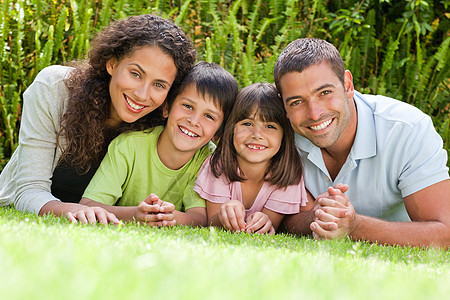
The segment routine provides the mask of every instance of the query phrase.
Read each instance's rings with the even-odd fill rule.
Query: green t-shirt
[[[161,162],[157,153],[157,141],[164,127],[159,125],[150,132],[146,131],[133,132],[122,134],[113,140],[109,146],[108,151],[97,171],[82,196],[108,205],[129,206],[136,206],[141,202],[151,193],[158,195],[161,200],[175,204],[176,210],[186,210],[195,207],[205,207],[205,202],[193,189],[198,172],[203,162],[215,150],[215,145],[211,142],[204,146],[195,153],[194,157],[178,170],[169,169]]]

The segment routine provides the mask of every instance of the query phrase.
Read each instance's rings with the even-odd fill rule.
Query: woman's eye
[[[141,77],[139,73],[134,71],[131,72],[131,73],[133,77],[138,78],[140,78]]]

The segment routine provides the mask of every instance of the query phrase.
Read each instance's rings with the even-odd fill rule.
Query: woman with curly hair
[[[23,95],[23,108],[18,147],[0,176],[0,205],[14,204],[17,210],[34,212],[40,215],[51,213],[65,216],[73,222],[92,223],[97,221],[118,223],[117,217],[100,208],[92,208],[79,204],[82,194],[102,159],[111,140],[122,132],[146,129],[164,123],[161,106],[170,90],[177,86],[196,60],[196,53],[192,43],[178,26],[169,21],[154,15],[141,15],[118,21],[107,27],[96,36],[88,60],[71,66],[50,66],[41,71]]]

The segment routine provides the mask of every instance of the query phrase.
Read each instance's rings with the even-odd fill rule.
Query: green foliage
[[[134,14],[156,13],[166,18],[170,18],[184,29],[194,42],[199,53],[199,58],[218,63],[235,75],[241,87],[259,81],[272,82],[273,67],[279,54],[290,41],[302,37],[317,37],[326,39],[336,45],[353,75],[356,88],[361,92],[387,95],[417,106],[432,117],[435,125],[444,140],[444,148],[450,150],[449,116],[450,112],[449,47],[450,14],[448,10],[448,1],[413,0],[401,1],[377,1],[363,0],[341,1],[311,0],[230,1],[220,0],[191,0],[187,1],[161,0],[156,1],[142,0],[69,0],[44,2],[40,1],[2,0],[0,6],[0,134],[0,170],[4,165],[17,145],[21,108],[21,95],[40,70],[49,64],[59,64],[86,57],[93,35],[113,20],[127,17]]]
[[[178,226],[173,228],[152,228],[129,222],[123,226],[73,225],[63,218],[48,216],[41,217],[7,208],[0,208],[0,298],[5,299],[159,299],[384,299],[445,299],[450,292],[450,251],[404,247],[391,247],[346,240],[320,241],[281,234],[270,236],[265,235],[235,234],[212,228],[194,228]]]

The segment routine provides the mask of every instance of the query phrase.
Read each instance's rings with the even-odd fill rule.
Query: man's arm
[[[349,202],[347,209],[338,208],[343,204],[331,199],[323,199],[323,203],[321,208],[315,212],[316,217],[316,221],[311,224],[313,231],[321,237],[326,238],[334,238],[347,235],[355,240],[363,239],[368,241],[391,245],[400,245],[443,247],[450,248],[450,180],[447,179],[432,185],[404,198],[405,206],[412,222],[389,222],[366,216],[357,214]],[[321,227],[322,222],[334,222],[338,224],[339,228],[331,231]]]

